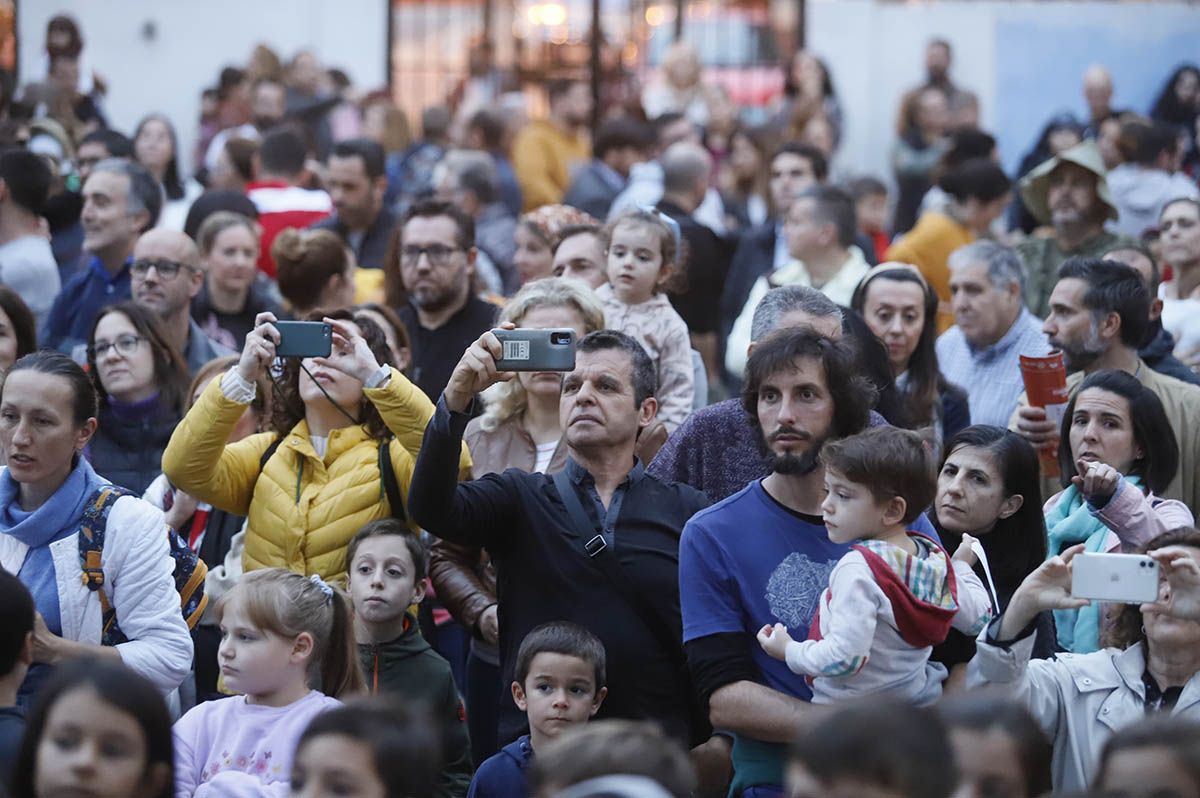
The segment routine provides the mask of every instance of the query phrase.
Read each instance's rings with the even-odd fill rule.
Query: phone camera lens
[[[556,333],[552,335],[551,340],[552,344],[557,345],[565,345],[570,342],[570,338],[569,334],[563,333]]]

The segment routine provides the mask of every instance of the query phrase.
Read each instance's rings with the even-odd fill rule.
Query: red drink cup
[[[1066,371],[1061,351],[1055,351],[1044,357],[1019,356],[1020,366],[1027,396],[1030,406],[1044,408],[1047,419],[1055,423],[1056,428],[1061,429],[1062,416],[1069,399],[1066,381]],[[1057,456],[1058,443],[1057,436],[1053,443],[1039,450],[1039,458],[1044,476],[1055,478],[1060,475]]]

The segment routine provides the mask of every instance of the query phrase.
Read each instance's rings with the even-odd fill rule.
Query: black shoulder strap
[[[283,440],[282,436],[276,436],[275,438],[269,446],[264,452],[260,458],[259,465],[260,475],[270,458],[273,456],[280,446]]]
[[[393,517],[403,522],[408,521],[404,507],[402,495],[398,484],[390,454],[390,443],[392,439],[389,437],[379,443],[379,466],[384,489],[391,508]]]
[[[615,587],[638,616],[670,660],[689,698],[688,711],[694,745],[707,739],[709,726],[707,719],[697,703],[692,681],[683,650],[681,633],[674,630],[650,600],[632,581],[594,524],[588,517],[566,470],[562,469],[553,475],[553,482],[576,531],[582,536],[584,551]]]

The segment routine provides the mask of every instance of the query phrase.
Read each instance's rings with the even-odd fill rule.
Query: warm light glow
[[[549,27],[556,27],[565,24],[567,20],[567,11],[564,5],[556,2],[549,2],[542,4],[532,4],[527,11],[527,18],[531,24]]]
[[[664,10],[661,6],[648,6],[645,11],[645,20],[648,25],[652,27],[656,27],[664,23],[666,19],[666,14]]]

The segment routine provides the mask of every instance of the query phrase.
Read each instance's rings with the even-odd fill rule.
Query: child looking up
[[[350,591],[355,611],[354,623],[360,660],[371,693],[392,693],[406,701],[426,704],[435,715],[445,735],[444,766],[438,776],[434,795],[444,798],[460,798],[465,795],[471,779],[472,765],[463,703],[454,682],[450,666],[421,636],[417,622],[407,610],[425,597],[427,569],[426,553],[419,538],[399,520],[390,518],[367,523],[355,536],[347,547]]]
[[[942,665],[928,661],[933,645],[943,642],[951,626],[973,637],[981,631],[991,617],[991,604],[985,588],[971,569],[973,537],[965,535],[952,560],[933,539],[906,529],[934,499],[936,487],[932,446],[920,433],[893,427],[881,427],[825,444],[820,454],[828,493],[821,510],[831,542],[855,545],[835,565],[805,642],[792,641],[783,624],[765,625],[757,636],[766,653],[785,662],[793,672],[813,677],[813,703],[827,703],[884,692],[924,705],[938,700],[947,671]]]
[[[175,790],[177,798],[191,796],[204,787],[204,795],[239,794],[288,782],[291,772],[292,756],[302,732],[314,716],[342,705],[337,698],[363,690],[363,681],[358,662],[349,607],[345,597],[315,575],[309,578],[283,569],[264,569],[248,573],[218,601],[215,611],[221,635],[218,657],[225,687],[242,695],[197,705],[175,724]]]
[[[524,798],[527,794],[527,771],[535,752],[573,726],[586,723],[599,709],[607,693],[605,685],[606,655],[602,642],[587,630],[575,624],[560,621],[542,624],[528,633],[519,647],[511,690],[517,707],[527,714],[530,731],[481,764],[471,783],[468,798]]]
[[[609,242],[607,257],[608,283],[595,290],[604,307],[606,326],[630,335],[646,349],[657,369],[658,385],[655,395],[658,400],[658,418],[670,433],[680,426],[693,409],[694,375],[688,328],[662,291],[675,270],[680,245],[678,227],[672,228],[664,216],[653,210],[636,210],[623,213],[605,227]]]

